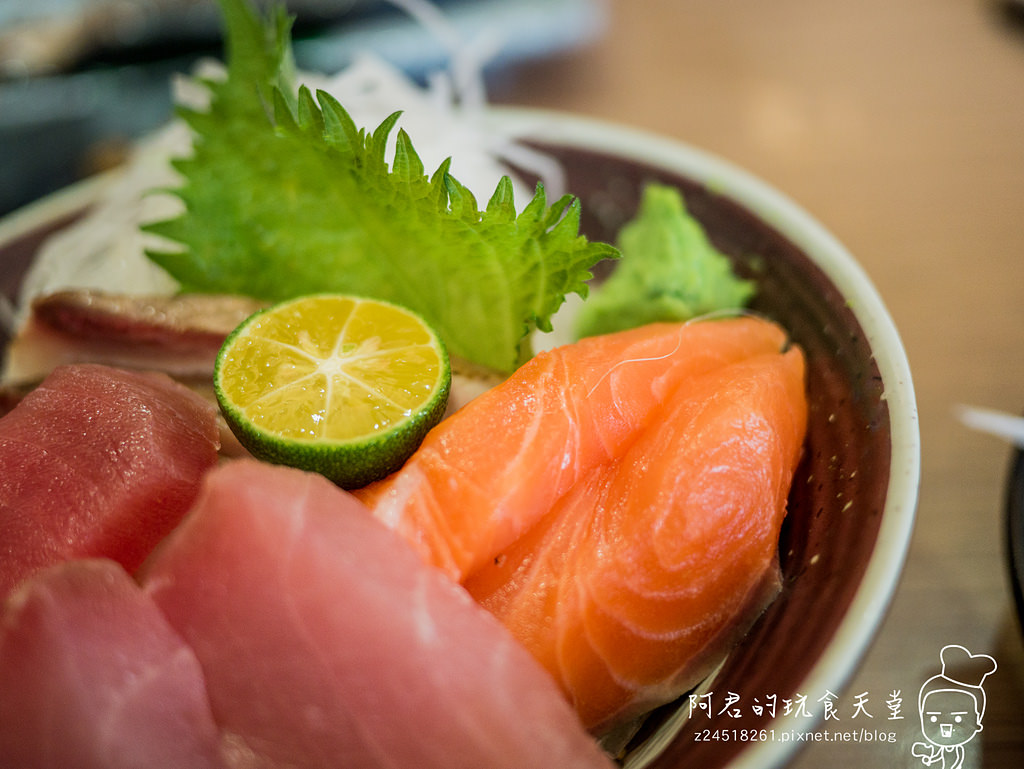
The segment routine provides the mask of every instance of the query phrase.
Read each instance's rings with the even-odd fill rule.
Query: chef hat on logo
[[[963,646],[952,644],[942,648],[940,655],[942,668],[940,673],[930,678],[922,685],[919,696],[919,706],[922,706],[926,696],[933,691],[955,689],[966,691],[975,698],[979,720],[984,713],[986,701],[983,685],[985,679],[997,669],[996,661],[991,656],[983,654],[973,654]]]

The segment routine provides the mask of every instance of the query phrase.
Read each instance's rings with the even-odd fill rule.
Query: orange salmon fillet
[[[478,397],[433,429],[402,470],[355,493],[379,518],[410,541],[425,560],[462,582],[484,567],[536,525],[558,501],[597,468],[618,459],[659,415],[661,408],[684,383],[735,362],[781,350],[786,341],[785,331],[769,321],[748,317],[724,320],[657,324],[584,340],[536,356],[500,385]]]
[[[803,354],[795,347],[785,352],[768,352],[690,375],[671,395],[616,461],[595,465],[553,505],[540,523],[477,571],[464,583],[474,597],[492,611],[554,676],[588,728],[597,734],[680,696],[703,678],[749,627],[779,589],[777,549],[789,488],[801,453],[807,418]]]

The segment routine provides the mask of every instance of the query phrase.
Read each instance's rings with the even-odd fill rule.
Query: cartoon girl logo
[[[918,701],[922,732],[927,742],[915,742],[912,748],[912,755],[921,759],[925,766],[937,765],[945,769],[961,769],[965,756],[964,746],[981,731],[986,700],[983,685],[985,678],[996,670],[997,664],[992,657],[982,654],[975,655],[960,645],[947,645],[941,650],[940,657],[942,667],[941,672],[925,681],[920,690]]]

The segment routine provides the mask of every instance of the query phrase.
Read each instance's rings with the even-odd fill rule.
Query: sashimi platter
[[[898,335],[868,278],[829,233],[782,195],[730,164],[682,144],[570,115],[485,105],[478,89],[440,72],[423,87],[369,56],[328,77],[294,68],[290,20],[280,7],[261,12],[244,0],[223,0],[225,56],[179,78],[175,119],[139,144],[123,165],[0,221],[0,769],[88,767],[442,769],[767,767],[783,765],[820,722],[822,701],[842,694],[880,624],[903,564],[916,506],[919,448],[912,382]]]

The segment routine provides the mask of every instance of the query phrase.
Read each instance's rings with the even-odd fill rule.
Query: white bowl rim
[[[883,396],[888,407],[891,432],[891,471],[877,540],[859,586],[828,647],[800,685],[800,691],[820,693],[841,691],[853,676],[881,626],[899,582],[908,551],[916,513],[920,475],[920,438],[916,400],[908,361],[899,333],[875,286],[855,258],[824,226],[787,196],[746,171],[713,154],[674,139],[606,121],[548,110],[498,107],[490,109],[492,119],[500,121],[503,130],[525,138],[612,154],[681,174],[743,205],[799,247],[830,279],[846,299],[867,339],[883,382]],[[765,769],[782,766],[794,755],[799,742],[753,741],[730,764],[730,769]],[[787,722],[782,728],[790,732],[809,732],[819,721],[803,718]]]

